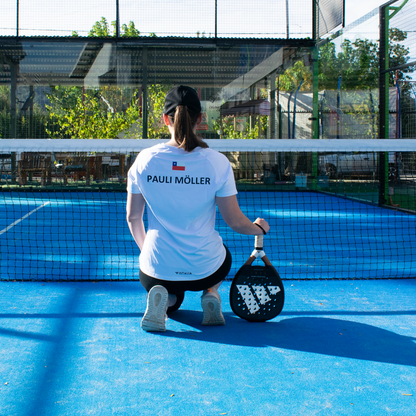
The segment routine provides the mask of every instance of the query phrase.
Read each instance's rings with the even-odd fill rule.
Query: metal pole
[[[142,65],[143,71],[143,79],[142,83],[143,93],[142,91],[143,96],[142,101],[142,138],[147,140],[148,136],[148,79],[148,74],[147,70],[148,64],[148,48],[144,46],[143,51],[143,61]]]
[[[315,44],[311,51],[312,59],[313,83],[313,95],[312,118],[312,139],[319,139],[319,100],[319,52],[318,47],[316,44],[319,39],[319,29],[316,2],[318,0],[312,0],[312,37],[315,42]],[[312,182],[312,189],[316,189],[318,180],[318,154],[314,151],[312,154],[312,164],[311,171],[313,179]]]
[[[287,38],[288,40],[290,36],[289,33],[289,0],[286,0],[286,26]]]
[[[29,138],[34,138],[33,131],[33,125],[34,123],[33,118],[34,98],[34,86],[32,85],[31,84],[29,88],[30,90],[30,97],[32,97],[29,108],[29,123],[28,134]]]
[[[16,37],[19,37],[19,0],[16,0]]]
[[[312,60],[313,82],[313,94],[312,117],[312,139],[319,139],[319,60],[319,53],[318,48],[315,44],[311,52]],[[314,178],[312,183],[313,189],[316,189],[317,184],[318,168],[318,155],[315,151],[312,154],[312,170],[311,168],[312,177]]]
[[[217,13],[217,0],[215,0],[215,39],[217,39],[217,22],[218,18]]]
[[[15,139],[17,138],[17,91],[18,69],[18,64],[13,61],[9,63],[10,67],[11,79],[10,102],[10,111],[11,117],[10,134],[10,138]]]
[[[337,95],[337,135],[337,139],[340,139],[340,126],[341,122],[340,103],[340,94],[341,82],[342,78],[340,75],[338,80]]]
[[[17,138],[17,94],[17,90],[18,66],[19,64],[12,61],[10,64],[11,80],[10,103],[10,111],[11,115],[10,126],[10,138],[15,139]],[[16,160],[16,152],[12,152],[11,157],[11,183],[16,183],[16,173],[17,169]]]
[[[380,20],[380,46],[379,59],[380,63],[379,82],[379,95],[380,99],[379,110],[379,115],[380,119],[379,126],[379,139],[389,138],[389,20],[399,13],[409,0],[404,0],[399,7],[390,6],[391,2],[386,5],[379,8]],[[389,152],[379,152],[379,205],[381,206],[388,203],[389,182],[388,174]]]
[[[270,107],[269,126],[267,134],[268,138],[273,139],[277,138],[276,137],[276,72],[271,73],[271,77],[270,84],[271,82],[270,92]]]
[[[312,39],[316,41],[318,40],[317,31],[318,33],[317,27],[317,23],[316,4],[316,0],[312,0],[312,16],[313,20],[312,25]]]
[[[119,38],[120,34],[120,27],[119,10],[119,0],[116,0],[116,38]]]
[[[388,72],[384,72],[388,67],[388,31],[388,17],[389,9],[387,5],[386,7],[380,7],[380,46],[379,57],[380,65],[379,88],[379,95],[380,99],[379,108],[379,139],[389,138],[389,76]],[[378,174],[379,178],[379,195],[378,202],[380,206],[385,205],[387,201],[388,191],[388,152],[379,152],[379,170]]]

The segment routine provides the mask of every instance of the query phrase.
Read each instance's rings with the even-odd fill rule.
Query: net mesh
[[[223,152],[231,162],[236,179],[240,208],[250,218],[264,217],[272,228],[265,239],[266,254],[283,279],[347,279],[416,278],[416,140],[210,140],[210,147]],[[1,252],[0,275],[1,280],[139,280],[139,251],[130,234],[125,218],[127,172],[138,153],[159,140],[1,140],[0,239]],[[217,214],[216,226],[233,256],[233,267],[228,277],[232,277],[252,252],[254,238],[234,233]]]

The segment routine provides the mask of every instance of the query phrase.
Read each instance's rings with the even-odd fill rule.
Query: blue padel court
[[[199,293],[187,293],[182,307],[168,319],[166,333],[146,333],[139,328],[146,305],[146,295],[139,282],[66,282],[0,282],[0,414],[5,416],[62,415],[194,415],[233,416],[250,415],[269,416],[273,415],[382,416],[387,415],[414,416],[416,406],[416,280],[369,280],[363,281],[285,281],[286,301],[283,313],[267,323],[250,323],[234,316],[228,300],[229,281],[220,287],[226,327],[203,327]]]
[[[284,280],[285,304],[281,314],[266,323],[251,323],[237,317],[232,311],[229,300],[230,282],[224,282],[220,289],[226,326],[206,327],[201,325],[202,315],[199,293],[187,293],[180,309],[169,316],[164,333],[146,333],[139,327],[146,307],[146,294],[138,280],[138,253],[125,221],[125,193],[32,193],[2,192],[0,219],[1,266],[0,297],[0,416],[67,415],[221,415],[238,416],[301,415],[414,416],[416,406],[416,279],[416,255],[415,215],[313,192],[239,192],[241,209],[251,218],[263,216],[273,229],[265,238],[265,252]],[[253,248],[252,238],[236,235],[217,217],[217,226],[235,261],[229,279],[248,257]]]
[[[311,192],[240,192],[238,196],[241,209],[249,218],[264,217],[272,228],[265,240],[265,252],[283,279],[326,279],[409,278],[416,277],[416,216],[334,196]],[[58,192],[50,193],[28,192],[2,192],[0,203],[0,241],[2,254],[0,269],[1,280],[137,280],[139,275],[138,250],[129,232],[125,218],[126,193],[94,192]],[[253,238],[236,234],[218,217],[217,228],[234,257],[231,278],[253,250]]]

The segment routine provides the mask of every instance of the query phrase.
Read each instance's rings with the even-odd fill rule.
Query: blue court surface
[[[283,312],[273,320],[265,323],[250,323],[233,316],[228,299],[229,281],[220,287],[226,323],[225,327],[202,327],[199,293],[187,293],[181,309],[170,316],[165,333],[145,333],[139,327],[145,307],[145,293],[138,282],[0,282],[0,416],[67,415],[266,415],[301,415],[414,416],[416,407],[416,280],[367,280],[360,281],[285,281],[286,303]]]
[[[169,317],[166,333],[154,334],[141,331],[140,322],[146,307],[146,295],[138,280],[138,253],[125,222],[125,193],[39,193],[2,192],[0,196],[0,416],[67,415],[233,415],[239,416],[303,415],[414,416],[416,407],[416,280],[407,278],[416,277],[416,219],[414,215],[313,192],[240,192],[240,207],[250,218],[265,217],[273,228],[264,241],[266,253],[285,281],[286,299],[283,313],[267,323],[249,323],[233,315],[228,299],[230,281],[220,287],[226,327],[201,327],[200,293],[187,293],[182,308]],[[252,252],[253,238],[233,234],[221,219],[217,217],[217,227],[233,255],[234,263],[230,278]],[[346,278],[352,280],[320,280]]]
[[[314,192],[240,192],[238,196],[241,209],[250,218],[263,217],[271,224],[271,230],[265,239],[266,254],[278,270],[283,279],[386,278],[416,278],[416,215]],[[117,192],[0,192],[0,246],[2,254],[0,262],[0,280],[137,280],[139,275],[138,250],[130,234],[125,218],[126,193]],[[216,226],[233,256],[232,276],[247,258],[253,249],[253,238],[236,234],[217,216]]]

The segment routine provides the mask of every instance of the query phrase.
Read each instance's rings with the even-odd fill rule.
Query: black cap
[[[193,88],[186,86],[181,86],[173,87],[166,95],[165,100],[164,113],[169,116],[174,116],[176,109],[177,105],[182,105],[186,106],[190,114],[194,115],[198,115],[201,111],[201,106],[200,101],[196,92]]]

